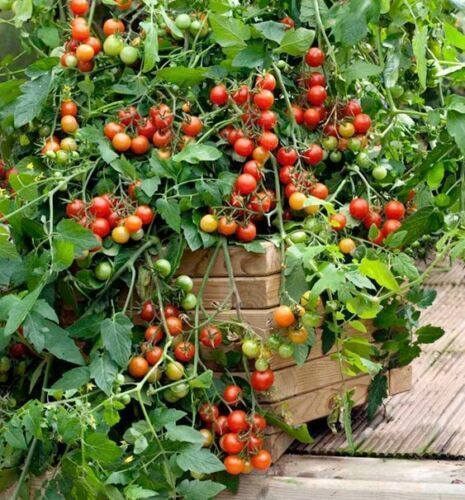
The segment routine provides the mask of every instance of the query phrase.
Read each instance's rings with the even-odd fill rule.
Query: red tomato
[[[228,432],[229,432],[229,429],[227,421],[227,417],[223,415],[219,415],[215,420],[213,424],[213,428],[216,434],[222,436]]]
[[[295,23],[293,19],[291,17],[287,16],[286,16],[279,22],[286,26],[286,29],[291,29],[295,27]]]
[[[109,221],[105,218],[97,217],[91,224],[90,228],[94,234],[96,234],[103,238],[104,238],[110,233],[111,229]]]
[[[363,220],[363,222],[364,226],[368,229],[373,225],[374,225],[379,228],[380,227],[382,222],[382,218],[380,214],[378,212],[372,211],[370,210],[366,216]]]
[[[222,106],[228,103],[228,93],[225,85],[221,84],[222,85],[217,85],[211,89],[210,94],[210,99],[212,103],[218,106]]]
[[[357,134],[364,134],[370,129],[371,125],[371,119],[367,114],[361,113],[356,115],[353,121],[353,125]]]
[[[92,47],[94,51],[94,55],[96,55],[101,51],[102,47],[102,45],[99,39],[95,37],[92,36],[85,40],[85,44],[86,44]]]
[[[110,122],[104,125],[104,133],[107,138],[111,140],[113,139],[116,134],[121,133],[125,130],[124,129],[123,126],[117,123],[113,122]]]
[[[405,209],[404,205],[400,202],[396,200],[392,200],[387,203],[384,208],[384,211],[387,219],[392,219],[401,220],[405,215]]]
[[[67,204],[66,209],[66,214],[69,218],[80,217],[85,214],[85,204],[82,200],[78,199],[76,199]]]
[[[137,110],[134,106],[131,106],[125,109],[121,109],[118,113],[118,117],[121,123],[126,126],[131,125],[137,125],[141,117],[140,116]]]
[[[285,166],[281,168],[280,167],[279,174],[280,182],[286,185],[292,182],[293,167],[289,166]]]
[[[317,85],[317,86],[310,87],[307,92],[307,99],[310,104],[314,106],[321,106],[325,101],[327,97],[327,93],[326,89],[322,86],[321,85]]]
[[[306,85],[309,87],[320,86],[325,87],[326,85],[326,80],[324,75],[320,72],[314,72],[310,74],[306,80]]]
[[[139,123],[137,127],[137,133],[140,135],[147,137],[148,139],[152,139],[153,136],[156,131],[156,127],[153,121],[149,118],[143,118]]]
[[[219,443],[221,449],[227,453],[239,453],[243,450],[245,446],[245,441],[241,440],[237,433],[229,432],[222,436]]]
[[[238,175],[236,180],[235,187],[236,191],[241,195],[245,196],[251,194],[256,189],[257,185],[257,181],[252,175],[245,173]]]
[[[152,344],[156,344],[162,340],[164,336],[163,329],[158,325],[151,325],[145,330],[144,337],[147,342],[151,342]]]
[[[81,22],[73,25],[71,31],[71,35],[73,39],[78,41],[83,42],[90,37],[90,30],[87,24]]]
[[[323,51],[317,47],[313,47],[306,53],[305,60],[306,62],[309,66],[316,67],[323,65],[325,59],[325,55]]]
[[[184,133],[189,136],[194,137],[198,135],[202,131],[203,125],[202,121],[197,117],[193,116],[189,116],[181,125],[181,128]]]
[[[158,363],[158,362],[162,357],[163,353],[163,349],[157,346],[154,346],[145,352],[145,357],[149,365],[153,366]]]
[[[250,427],[247,421],[247,417],[246,413],[242,410],[234,410],[227,417],[228,421],[228,425],[229,429],[233,432],[238,433],[246,431]]]
[[[9,349],[9,354],[12,358],[17,360],[21,359],[25,357],[29,354],[29,350],[27,346],[24,344],[20,342],[16,342],[12,344],[11,345]]]
[[[240,401],[242,393],[242,389],[239,386],[235,385],[228,385],[225,389],[223,393],[223,398],[226,403],[232,406],[233,406],[237,405]]]
[[[276,126],[278,120],[276,114],[271,110],[264,110],[260,115],[256,121],[256,124],[260,127],[266,130],[270,130]]]
[[[219,414],[219,410],[217,404],[205,403],[199,407],[199,415],[202,421],[206,423],[211,423],[218,418]]]
[[[149,322],[153,321],[156,315],[156,313],[154,305],[151,300],[148,300],[142,304],[142,307],[140,312],[140,316],[142,320]]]
[[[109,36],[113,34],[120,33],[124,33],[125,29],[124,23],[120,20],[114,19],[109,19],[104,22],[103,29],[104,35],[108,37]]]
[[[70,9],[73,14],[77,16],[81,16],[87,13],[89,9],[89,5],[87,0],[71,0],[69,4]]]
[[[276,87],[276,80],[274,76],[270,73],[267,73],[263,76],[259,75],[256,80],[255,86],[259,88],[264,89],[271,91],[274,91]]]
[[[304,111],[301,106],[300,106],[296,104],[292,104],[291,106],[291,110],[294,117],[296,123],[301,125],[304,121]]]
[[[175,317],[179,317],[180,316],[180,312],[179,308],[172,304],[166,304],[164,308],[164,314],[165,318]]]
[[[154,213],[152,209],[152,208],[147,205],[139,205],[135,211],[135,215],[141,219],[143,224],[143,225],[147,225],[151,223],[153,221],[154,217]]]
[[[228,217],[224,216],[220,218],[218,222],[218,226],[217,230],[219,234],[221,234],[225,236],[230,236],[234,234],[235,234],[238,225],[236,221],[233,219],[228,219]]]
[[[162,130],[168,127],[172,124],[174,120],[174,116],[172,112],[170,107],[165,104],[160,104],[156,112],[152,118],[156,127],[160,130]]]
[[[181,362],[188,362],[194,357],[195,353],[195,346],[191,342],[185,341],[187,342],[182,342],[177,345],[174,351],[175,358]]]
[[[163,130],[157,130],[154,134],[152,138],[152,141],[154,145],[158,148],[162,148],[168,146],[171,142],[173,138],[173,134],[171,130],[170,129],[167,129]]]
[[[338,135],[337,128],[335,124],[328,124],[324,127],[323,131],[326,136],[332,136],[337,137]]]
[[[278,151],[276,156],[278,163],[282,166],[290,166],[294,165],[297,161],[298,157],[297,152],[292,148],[287,148],[281,147]]]
[[[310,194],[315,197],[324,200],[328,197],[329,193],[327,186],[322,183],[317,183],[313,185],[313,186],[310,190]]]
[[[139,155],[145,154],[149,149],[150,148],[150,144],[146,136],[142,135],[133,138],[131,141],[130,149],[134,154]]]
[[[262,415],[255,413],[254,413],[252,417],[252,429],[256,431],[263,431],[266,429],[267,425],[266,419]]]
[[[243,226],[239,225],[236,231],[236,236],[239,241],[244,242],[249,242],[254,240],[256,236],[257,232],[255,224],[252,222],[250,222]]]
[[[248,440],[247,445],[248,451],[254,453],[255,453],[262,449],[264,443],[262,438],[252,433],[251,433]]]
[[[200,341],[203,345],[207,347],[214,348],[218,347],[222,342],[222,336],[221,331],[217,328],[211,325],[210,325],[203,328],[200,333]]]
[[[63,100],[60,106],[60,110],[61,116],[66,116],[68,115],[76,117],[78,113],[78,108],[76,103],[70,99]]]
[[[116,212],[112,212],[108,217],[107,219],[112,229],[120,225],[121,221],[121,219],[118,213]]]
[[[249,100],[250,93],[249,88],[247,85],[243,85],[233,94],[232,98],[236,104],[241,105],[242,105],[248,102]]]
[[[329,221],[331,226],[335,231],[339,231],[343,230],[346,225],[347,221],[347,220],[344,214],[340,213],[337,213],[330,216]]]
[[[279,144],[279,140],[276,134],[273,133],[268,131],[264,131],[258,140],[258,144],[262,147],[268,151],[272,151],[276,149],[277,148]]]
[[[112,208],[111,204],[105,197],[101,196],[97,196],[92,199],[90,204],[89,211],[92,214],[97,217],[101,217],[106,218],[111,214]]]
[[[270,90],[264,89],[255,94],[253,100],[255,105],[261,110],[266,110],[272,107],[274,103],[274,96],[273,94]]]
[[[254,144],[252,140],[246,137],[242,137],[237,139],[234,143],[234,149],[236,153],[240,156],[247,157],[251,155],[254,149]]]
[[[260,165],[255,160],[251,160],[247,162],[246,162],[244,166],[242,171],[244,174],[248,174],[252,176],[258,182],[263,176],[263,174],[260,168]]]
[[[265,391],[271,388],[274,382],[274,372],[270,369],[263,371],[254,371],[251,376],[251,384],[254,390],[259,391]]]
[[[359,101],[352,99],[347,103],[343,110],[343,114],[346,116],[350,117],[351,116],[355,116],[361,113],[362,113],[362,108]]]
[[[258,453],[251,458],[251,463],[254,469],[262,470],[266,470],[270,467],[272,460],[272,458],[270,454],[267,450],[260,450]]]
[[[303,153],[303,158],[305,162],[311,165],[316,165],[322,161],[323,157],[323,150],[320,146],[316,144],[312,144],[308,150]]]
[[[305,126],[311,129],[315,129],[317,127],[321,120],[321,114],[319,109],[315,107],[310,107],[312,108],[307,109],[304,114],[304,122]]]
[[[298,189],[294,183],[290,182],[286,185],[285,190],[285,194],[286,198],[290,198],[290,196],[294,193],[298,191]]]
[[[401,225],[402,225],[400,221],[396,219],[390,219],[386,220],[382,227],[381,232],[384,236],[387,236],[392,233],[400,229]]]
[[[78,61],[77,68],[80,71],[86,73],[92,71],[92,70],[94,66],[94,61],[92,60],[90,61]]]
[[[245,136],[244,132],[242,130],[238,129],[232,129],[228,137],[228,142],[232,145],[234,145],[237,140]]]
[[[180,318],[171,316],[173,317],[170,317],[166,318],[166,322],[169,333],[173,336],[176,336],[182,334],[183,330],[183,326],[182,321]]]
[[[369,204],[365,199],[361,198],[355,198],[350,202],[349,209],[350,213],[352,217],[359,220],[363,220],[367,216],[369,212]]]
[[[257,212],[261,214],[269,212],[271,210],[272,200],[267,192],[261,192],[254,196],[253,196],[249,204],[250,210]]]

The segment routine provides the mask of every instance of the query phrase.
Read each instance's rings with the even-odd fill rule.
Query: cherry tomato
[[[353,99],[349,101],[343,109],[343,113],[344,115],[349,117],[353,117],[361,113],[362,113],[362,108],[359,101]]]
[[[248,451],[254,453],[258,452],[263,446],[263,438],[260,437],[253,433],[252,432],[249,436],[247,444]]]
[[[143,224],[141,219],[134,215],[132,215],[127,217],[124,221],[124,226],[130,233],[134,233],[141,229]]]
[[[321,115],[319,109],[315,107],[314,107],[307,109],[304,114],[303,120],[306,127],[313,130],[317,127],[321,120]]]
[[[233,146],[236,153],[240,156],[247,157],[251,155],[254,149],[254,144],[252,140],[246,137],[240,137],[234,142],[234,146]]]
[[[132,0],[115,0],[117,7],[121,10],[127,10],[131,7],[132,3]]]
[[[257,186],[257,182],[255,178],[249,174],[245,173],[238,176],[236,180],[235,187],[236,191],[241,195],[245,196],[250,194],[255,190]]]
[[[221,84],[222,85],[217,85],[212,88],[210,92],[210,101],[214,104],[218,106],[224,106],[228,101],[229,96],[225,85]]]
[[[173,138],[173,134],[171,130],[169,129],[166,129],[162,130],[157,130],[154,134],[152,138],[153,145],[159,148],[163,148],[167,146],[171,143]]]
[[[272,151],[276,149],[277,148],[279,144],[279,140],[276,134],[273,133],[269,131],[265,131],[259,136],[258,143],[259,145],[268,151]]]
[[[310,87],[307,92],[307,98],[308,102],[314,106],[321,106],[325,101],[327,97],[327,93],[326,89],[322,86],[321,85],[317,85],[317,86]]]
[[[203,124],[202,122],[198,117],[192,116],[185,121],[181,124],[181,129],[185,134],[189,136],[194,137],[200,134],[201,130],[202,132]]]
[[[155,125],[158,129],[162,130],[172,125],[174,120],[174,116],[172,112],[170,107],[165,104],[160,104],[157,110],[157,112],[151,115]]]
[[[171,362],[167,365],[165,373],[166,377],[170,380],[175,381],[182,379],[184,375],[184,368],[182,364],[178,362]]]
[[[325,59],[325,55],[323,51],[317,47],[313,47],[306,53],[305,57],[305,61],[309,66],[313,67],[317,67],[323,65]]]
[[[272,203],[272,199],[268,192],[262,191],[253,196],[249,204],[249,208],[253,211],[263,214],[269,212],[271,209]]]
[[[285,195],[288,199],[293,193],[297,192],[297,187],[291,182],[287,184],[285,188]]]
[[[266,418],[261,415],[255,412],[252,416],[252,429],[255,431],[263,431],[266,429],[267,425]]]
[[[326,80],[324,75],[320,72],[316,71],[317,72],[312,72],[307,78],[305,83],[308,87],[319,86],[325,87],[326,85]]]
[[[254,371],[251,376],[251,384],[254,390],[259,391],[265,391],[271,388],[274,382],[274,375],[273,370],[269,369],[264,371]]]
[[[97,55],[102,49],[102,45],[99,39],[95,37],[92,36],[85,40],[85,44],[86,44],[92,47],[94,51],[94,55]]]
[[[143,378],[149,371],[149,365],[146,359],[141,356],[136,356],[132,358],[128,366],[128,371],[130,375],[134,378],[139,379]]]
[[[367,216],[369,212],[369,205],[367,201],[362,198],[354,198],[349,205],[349,211],[352,217],[359,220],[363,220]]]
[[[312,144],[307,151],[304,152],[302,156],[305,162],[311,165],[316,165],[322,161],[323,159],[324,154],[323,150],[320,146],[316,144]]]
[[[250,95],[249,87],[246,85],[242,85],[232,96],[232,98],[236,104],[241,105],[242,105],[248,102]]]
[[[79,126],[79,125],[75,117],[70,115],[66,115],[61,118],[61,127],[64,133],[72,134],[78,130]]]
[[[219,443],[222,450],[227,453],[233,454],[240,453],[244,449],[245,445],[245,441],[241,440],[238,434],[232,432],[228,432],[222,436]]]
[[[371,119],[367,114],[361,113],[355,116],[353,121],[353,125],[357,134],[364,134],[370,129],[371,125]]]
[[[112,140],[112,144],[115,150],[119,152],[124,152],[130,149],[131,145],[131,138],[126,133],[122,132],[115,134]]]
[[[396,200],[390,200],[384,207],[384,212],[387,219],[393,219],[400,220],[404,218],[405,214],[405,206],[400,202]]]
[[[310,194],[315,197],[324,200],[329,196],[329,191],[326,185],[321,183],[315,183],[310,190]]]
[[[205,232],[208,233],[212,233],[216,231],[218,227],[218,221],[216,217],[210,214],[206,214],[208,215],[203,216],[200,221],[200,229]]]
[[[266,450],[260,450],[258,453],[251,458],[251,463],[254,469],[261,470],[267,470],[270,466],[272,462],[272,458],[270,453]]]
[[[10,345],[9,352],[10,357],[17,360],[22,359],[29,355],[29,351],[28,347],[24,344],[20,342],[16,342]]]
[[[251,161],[246,162],[244,166],[242,171],[244,174],[251,175],[257,182],[261,180],[263,176],[263,173],[260,167],[259,163],[254,160],[249,160]]]
[[[222,335],[220,330],[212,325],[208,325],[201,330],[199,339],[202,344],[207,347],[214,348],[218,347],[222,342]]]
[[[219,415],[215,420],[213,424],[213,428],[216,434],[222,436],[228,432],[229,432],[228,424],[227,421],[227,417],[223,415]]]
[[[182,321],[180,318],[176,317],[167,317],[166,320],[167,327],[169,332],[172,336],[176,336],[182,334],[183,330],[183,326]]]
[[[366,216],[363,220],[364,227],[365,226],[368,230],[373,225],[374,225],[379,228],[380,227],[382,222],[382,218],[380,214],[377,212],[370,210]]]
[[[390,219],[386,220],[382,227],[381,231],[384,236],[387,236],[392,233],[400,229],[401,225],[402,225],[400,221],[396,219]]]
[[[86,14],[89,9],[89,4],[87,0],[72,0],[69,2],[69,6],[72,13],[77,16],[81,16],[85,14]]]
[[[340,241],[338,246],[339,246],[340,251],[344,254],[350,254],[354,252],[356,248],[356,245],[353,239],[349,238],[345,238]]]
[[[140,316],[143,321],[145,321],[149,322],[153,321],[156,315],[156,311],[153,302],[149,300],[146,300],[142,305],[141,311],[140,312]]]
[[[90,228],[94,234],[96,234],[103,238],[104,238],[110,234],[111,229],[110,224],[106,218],[97,217],[91,224]]]
[[[92,60],[94,58],[95,54],[94,48],[90,45],[86,43],[84,43],[79,46],[76,51],[76,56],[79,61],[87,62]]]
[[[121,133],[125,130],[124,129],[123,126],[117,123],[113,122],[108,122],[104,127],[104,133],[107,138],[111,140],[115,137],[116,134]]]
[[[281,19],[280,23],[284,24],[286,27],[286,29],[291,29],[295,27],[295,23],[293,19],[291,17],[287,16],[282,19]]]
[[[118,117],[121,123],[126,126],[131,125],[135,125],[136,127],[138,123],[141,118],[138,112],[136,107],[132,106],[128,107],[129,108],[119,110],[118,115]]]
[[[96,266],[95,271],[95,275],[97,279],[101,281],[105,281],[107,280],[112,276],[113,272],[113,268],[111,264],[107,261],[102,261]]]
[[[260,75],[257,77],[255,85],[257,88],[264,89],[271,91],[274,91],[276,87],[276,80],[274,76],[270,73],[266,73],[264,76]]]
[[[228,425],[229,429],[233,432],[238,433],[245,431],[250,427],[247,421],[247,417],[246,413],[242,410],[234,410],[227,417],[228,421]]]
[[[304,121],[304,111],[301,106],[300,106],[296,104],[292,104],[291,107],[292,113],[297,124],[302,124]]]
[[[115,227],[112,231],[112,238],[116,243],[120,244],[124,244],[128,242],[130,238],[130,234],[128,230],[123,226],[117,226],[119,227]]]
[[[243,341],[241,348],[243,353],[246,357],[250,359],[254,359],[258,357],[260,353],[260,344],[254,339],[247,339]]]
[[[280,168],[279,173],[280,182],[284,184],[288,184],[292,182],[292,175],[294,170],[293,168],[289,166],[285,166],[285,167]]]
[[[347,221],[347,220],[344,214],[340,213],[336,213],[336,214],[331,215],[329,219],[330,225],[335,231],[339,231],[343,230],[346,225]]]
[[[179,361],[184,362],[189,362],[194,357],[195,353],[195,346],[191,342],[182,342],[177,345],[174,351],[175,358]]]
[[[126,30],[125,29],[124,23],[120,20],[114,19],[109,19],[104,22],[103,27],[103,31],[105,36],[107,37],[111,35],[113,35],[117,33],[122,33]]]
[[[274,103],[274,96],[273,94],[270,90],[264,89],[259,91],[259,92],[255,94],[253,100],[255,105],[261,110],[266,110],[272,107]]]
[[[66,116],[68,115],[76,117],[78,113],[78,108],[76,103],[70,99],[68,99],[61,102],[60,109],[61,116]]]
[[[219,415],[219,410],[217,404],[205,403],[199,407],[199,415],[202,421],[206,423],[211,423],[215,421],[218,417]]]
[[[174,317],[178,317],[180,316],[180,312],[179,308],[172,304],[166,304],[164,308],[164,314],[165,318]],[[170,272],[171,270],[171,265],[170,267]],[[158,262],[163,259],[160,259]]]
[[[293,193],[292,193],[290,197],[289,198],[289,205],[292,210],[298,211],[302,210],[307,199],[307,196],[303,193],[297,191]]]
[[[282,166],[290,166],[294,165],[297,161],[298,157],[297,152],[292,148],[287,148],[281,147],[278,151],[276,156],[278,163]]]
[[[274,311],[273,316],[275,322],[278,327],[282,328],[286,328],[294,324],[296,320],[295,316],[291,308],[285,305],[281,305]]]
[[[73,39],[82,42],[89,38],[90,36],[90,30],[87,24],[83,23],[73,24],[71,31],[71,35]]]
[[[260,164],[263,165],[269,159],[270,153],[268,150],[261,146],[258,146],[253,149],[252,156],[252,158]]]
[[[66,215],[70,218],[81,217],[85,212],[85,204],[82,200],[78,199],[76,199],[66,205]]]
[[[255,224],[252,222],[250,222],[245,225],[240,225],[237,227],[236,234],[237,239],[242,242],[249,242],[254,240],[256,236],[257,232]]]
[[[164,336],[163,329],[158,325],[151,325],[145,330],[144,337],[147,342],[151,342],[152,344],[156,344],[162,340]]]
[[[135,154],[140,155],[144,154],[149,150],[150,146],[149,142],[146,136],[142,135],[141,135],[134,137],[131,141],[130,147],[131,151]]]
[[[153,121],[149,118],[143,118],[138,124],[137,129],[137,133],[140,135],[144,136],[149,139],[153,139],[152,138],[155,133],[157,129]]]
[[[302,328],[290,330],[288,333],[288,340],[294,344],[304,344],[307,342],[309,335],[306,329],[302,327]]]
[[[224,460],[224,465],[227,472],[232,475],[237,475],[241,474],[244,470],[244,460],[238,456],[234,455],[228,455]]]
[[[266,130],[270,130],[276,126],[278,119],[276,113],[275,113],[271,110],[266,110],[262,112],[261,112],[255,123],[261,128]]]
[[[233,406],[237,405],[240,401],[242,393],[242,389],[239,386],[235,385],[228,385],[225,389],[223,393],[223,398],[226,403],[232,406]]]

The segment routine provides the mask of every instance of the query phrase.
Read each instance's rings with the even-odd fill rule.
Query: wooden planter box
[[[292,425],[297,425],[330,415],[334,397],[341,392],[343,384],[338,363],[330,358],[333,350],[326,354],[322,353],[321,330],[316,330],[316,341],[303,365],[297,367],[293,359],[283,359],[276,356],[272,358],[270,364],[275,373],[275,383],[270,391],[260,396],[262,406],[273,411]],[[261,254],[249,253],[239,247],[230,247],[230,253],[236,285],[240,296],[242,317],[259,336],[266,337],[271,332],[273,311],[279,304],[279,290],[281,275],[282,258],[278,249],[270,243],[264,243],[265,253]],[[215,310],[217,305],[224,301],[231,289],[223,254],[221,250],[211,272],[203,294],[203,303],[206,310]],[[196,290],[200,285],[211,255],[210,250],[201,250],[196,252],[185,252],[178,274],[189,274],[194,279]],[[270,427],[266,430],[268,446],[275,461],[282,455],[294,439],[278,428]],[[411,389],[411,366],[401,369],[392,370],[389,374],[389,394],[393,395]],[[346,379],[345,384],[347,388],[354,389],[354,400],[357,406],[365,404],[371,377],[364,375]],[[216,318],[220,319],[236,318],[235,299],[231,299]],[[374,328],[367,322],[367,334],[362,334],[353,330],[346,333],[370,338]],[[205,348],[202,354],[204,359],[211,360],[211,351]],[[240,343],[227,345],[226,349],[240,349]],[[216,368],[212,361],[210,367]]]

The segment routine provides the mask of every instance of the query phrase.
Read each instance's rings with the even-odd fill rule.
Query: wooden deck
[[[444,337],[432,345],[425,345],[423,355],[413,363],[413,390],[391,397],[372,422],[367,423],[365,409],[355,409],[353,416],[354,441],[356,445],[355,457],[348,457],[347,443],[343,434],[333,435],[323,421],[310,423],[310,430],[316,441],[310,446],[294,444],[286,455],[265,475],[253,475],[243,478],[237,499],[276,500],[285,498],[318,500],[322,499],[367,500],[465,499],[465,267],[460,265],[445,273],[436,273],[428,281],[438,292],[435,304],[422,315],[422,323],[442,326],[446,331]],[[222,494],[221,498],[230,498],[230,494]]]

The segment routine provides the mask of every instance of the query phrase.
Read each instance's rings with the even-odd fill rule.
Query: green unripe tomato
[[[63,150],[58,150],[56,153],[56,162],[61,165],[65,164],[68,162],[69,158],[69,156],[67,152]]]
[[[403,87],[400,85],[396,85],[391,88],[391,93],[394,98],[399,98],[403,95],[404,91]]]
[[[139,56],[139,52],[137,48],[130,46],[124,46],[120,52],[119,55],[122,62],[127,65],[131,65],[133,64],[138,60]]]
[[[285,60],[280,59],[277,63],[277,65],[279,69],[283,69],[286,68],[287,64]]]
[[[7,402],[9,408],[15,408],[17,404],[16,398],[10,397]]]
[[[182,299],[181,304],[182,308],[187,311],[192,310],[196,307],[197,303],[197,298],[194,293],[189,293],[185,295],[186,296]]]
[[[435,205],[440,208],[446,208],[450,205],[451,201],[450,196],[444,193],[440,193],[435,197],[434,202],[435,200]]]
[[[138,241],[142,240],[145,234],[144,230],[142,228],[135,232],[130,234],[130,238],[134,241]]]
[[[44,125],[39,128],[39,136],[42,137],[49,137],[51,133],[51,129],[50,126],[46,125]]]
[[[123,394],[120,399],[120,400],[124,405],[128,405],[130,403],[131,399],[130,395],[128,394]]]
[[[45,153],[46,158],[50,159],[52,160],[56,158],[56,153],[53,151],[50,150]]]
[[[342,153],[339,151],[332,151],[329,156],[330,161],[334,163],[339,163],[342,159]]]
[[[319,314],[312,312],[307,312],[303,315],[302,320],[302,324],[306,329],[311,328],[315,328],[319,326],[321,322],[321,318]]]
[[[3,356],[4,357],[0,358],[0,373],[4,373],[9,371],[11,367],[11,361],[9,357]]]
[[[322,142],[323,148],[326,150],[331,151],[336,149],[338,145],[338,141],[336,137],[332,136],[328,136],[324,138],[323,137]]]
[[[258,357],[260,353],[260,346],[258,342],[252,339],[246,339],[242,344],[242,351],[245,356],[250,359],[253,359]]]
[[[124,384],[125,380],[125,376],[121,373],[119,375],[118,373],[115,379],[115,383],[116,385],[120,385]]]
[[[77,67],[78,61],[77,57],[73,54],[69,54],[65,56],[65,63],[67,68],[73,68]]]
[[[294,352],[294,347],[290,344],[281,344],[278,351],[279,356],[285,359],[291,358],[293,356]]]
[[[15,368],[15,373],[20,376],[24,375],[26,371],[27,365],[25,361],[22,361],[18,363]]]
[[[171,388],[171,392],[172,391],[174,395],[176,395],[178,399],[181,399],[187,396],[190,390],[189,384],[185,383],[181,383],[172,387]]]
[[[171,389],[170,387],[163,392],[163,396],[166,401],[170,403],[174,403],[178,401],[179,398],[178,397]]]
[[[269,337],[267,341],[267,347],[272,351],[277,351],[279,348],[281,344],[281,338],[277,335],[273,335]]]
[[[269,362],[264,358],[259,358],[255,361],[254,365],[256,370],[259,371],[266,371],[269,367]]]
[[[105,54],[112,57],[117,56],[120,54],[124,47],[124,42],[119,37],[114,35],[109,35],[104,42],[103,47]]]
[[[387,170],[384,166],[380,165],[378,165],[373,169],[372,174],[375,179],[379,181],[385,179],[387,175]]]
[[[149,375],[147,379],[148,382],[153,384],[154,383],[160,380],[162,375],[162,371],[157,367],[158,368],[152,368]]]
[[[198,20],[193,20],[190,25],[189,31],[190,29],[191,34],[195,35],[200,31],[202,27],[202,23]]]
[[[176,287],[187,293],[191,292],[193,288],[194,284],[192,279],[189,276],[185,275],[181,275],[179,276],[178,276],[175,282]]]
[[[364,152],[360,152],[357,156],[356,159],[356,163],[359,167],[364,168],[368,167],[370,165],[371,161],[368,154]]]
[[[171,265],[169,261],[165,259],[160,259],[155,262],[154,266],[159,275],[165,278],[170,275],[171,271]]]
[[[178,362],[169,362],[166,368],[166,373],[165,371],[166,376],[169,380],[176,381],[182,379],[184,375],[184,368],[182,364]]]
[[[101,281],[105,281],[107,280],[112,276],[113,272],[113,267],[110,262],[106,261],[101,261],[96,267],[94,273],[97,279]]]
[[[0,372],[0,383],[6,383],[8,380],[8,373],[6,372]]]
[[[304,226],[305,230],[309,231],[309,232],[317,234],[320,233],[323,227],[321,223],[316,218],[308,216],[304,221]]]
[[[359,139],[355,138],[350,138],[348,141],[348,147],[350,151],[355,152],[359,152],[361,148],[361,142]]]
[[[182,30],[186,30],[190,28],[191,24],[191,19],[189,15],[187,14],[180,14],[176,17],[175,22],[175,24],[178,28]]]
[[[303,243],[307,241],[308,240],[308,236],[305,231],[293,231],[295,232],[291,233],[289,237],[292,242],[295,243]]]

